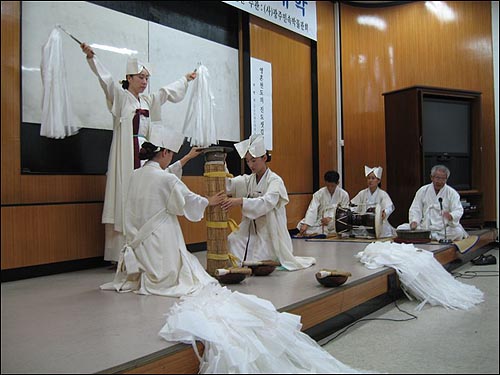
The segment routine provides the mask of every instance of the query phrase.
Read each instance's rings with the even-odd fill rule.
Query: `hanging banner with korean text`
[[[252,117],[251,122],[252,131],[251,134],[263,134],[266,150],[272,150],[272,141],[273,143],[272,132],[272,67],[270,63],[265,61],[254,58],[251,58],[251,113]]]
[[[316,41],[317,37],[316,1],[222,1],[249,13],[285,28],[299,34]]]

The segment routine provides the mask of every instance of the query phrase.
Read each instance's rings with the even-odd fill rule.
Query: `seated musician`
[[[436,165],[432,167],[430,177],[432,182],[419,188],[409,209],[409,223],[401,224],[397,229],[407,230],[410,229],[416,229],[431,230],[431,239],[436,240],[448,239],[451,240],[461,240],[469,236],[460,223],[460,220],[463,214],[463,208],[460,202],[460,196],[457,191],[445,183],[450,175],[449,169],[443,165]],[[446,229],[446,239],[445,236],[445,227]]]
[[[335,234],[335,213],[337,207],[348,207],[349,203],[349,195],[345,190],[338,186],[340,177],[337,171],[331,170],[324,173],[324,180],[325,186],[314,193],[304,218],[298,223],[297,227],[300,236],[309,235],[321,234],[330,235]]]
[[[391,237],[395,236],[395,230],[388,221],[390,214],[394,211],[395,207],[388,193],[380,188],[380,183],[383,171],[382,167],[377,167],[371,168],[365,165],[365,175],[367,179],[367,188],[361,191],[351,200],[352,210],[359,214],[364,214],[367,212],[375,212],[376,204],[380,205],[382,223],[382,227],[380,231],[380,237]],[[354,235],[362,234],[358,230],[353,230]]]

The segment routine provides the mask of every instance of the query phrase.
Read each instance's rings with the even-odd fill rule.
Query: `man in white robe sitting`
[[[345,190],[338,186],[340,177],[337,171],[331,170],[324,173],[324,180],[325,186],[314,193],[311,201],[308,207],[305,217],[298,223],[297,227],[300,236],[320,234],[330,235],[335,234],[335,217],[337,207],[348,207],[350,202],[349,194]]]
[[[460,202],[460,196],[456,190],[445,183],[450,175],[449,169],[443,165],[435,165],[431,170],[431,179],[432,183],[422,186],[416,193],[415,197],[409,210],[409,223],[402,224],[396,229],[411,230],[417,229],[430,230],[432,240],[461,240],[469,236],[460,223],[460,220],[463,214],[463,208]]]

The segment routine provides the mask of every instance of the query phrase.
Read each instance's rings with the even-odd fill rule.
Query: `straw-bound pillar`
[[[219,206],[208,206],[206,210],[207,236],[207,272],[214,277],[217,269],[230,268],[232,265],[229,259],[227,242],[228,230],[228,214]],[[226,149],[231,150],[231,149],[223,147],[212,146],[204,150],[206,160],[204,170],[206,193],[208,197],[216,194],[221,191],[225,191],[226,186],[225,179],[227,177],[225,169],[225,161]]]

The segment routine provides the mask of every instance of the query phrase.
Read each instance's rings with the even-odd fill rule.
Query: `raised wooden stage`
[[[198,361],[190,345],[164,342],[157,334],[165,322],[164,315],[178,299],[155,296],[142,296],[131,293],[122,294],[99,290],[99,285],[112,279],[113,272],[104,268],[94,269],[17,281],[2,283],[2,373],[198,373]],[[394,269],[367,270],[354,256],[370,242],[331,240],[326,241],[293,239],[295,255],[316,257],[317,263],[312,267],[296,272],[276,271],[265,277],[250,277],[240,284],[227,286],[232,290],[255,295],[270,300],[278,310],[301,315],[304,330],[308,332],[352,309],[389,293],[398,287]],[[468,261],[486,251],[485,246],[497,239],[496,230],[477,231],[479,239],[469,251],[461,254],[454,245],[428,244],[416,246],[433,252],[440,263],[452,268]],[[314,275],[321,268],[341,269],[353,273],[345,285],[337,288],[325,288],[317,282]],[[197,252],[196,255],[204,265],[206,252]]]

